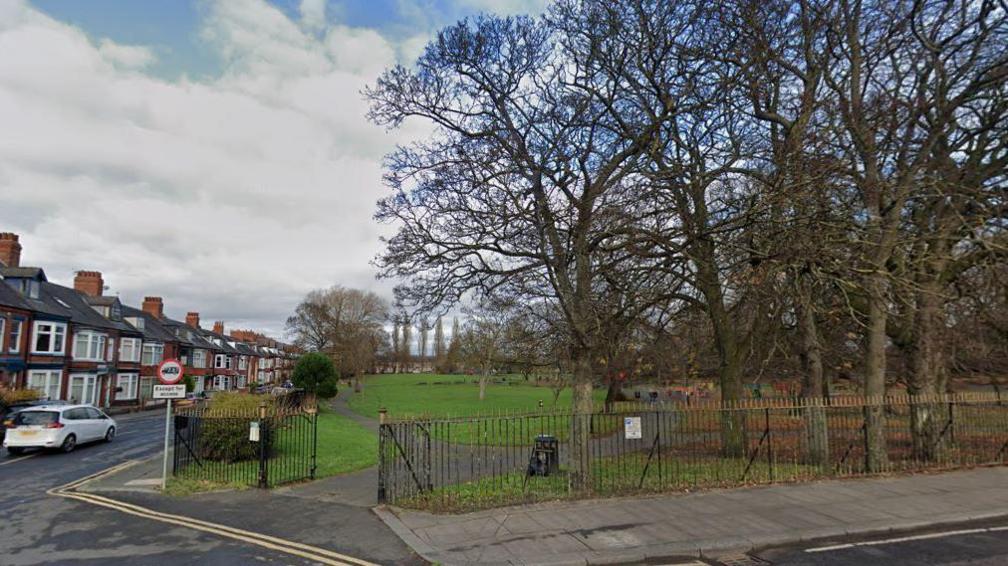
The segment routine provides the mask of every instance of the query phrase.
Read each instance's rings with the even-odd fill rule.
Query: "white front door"
[[[70,399],[74,402],[84,404],[96,404],[98,400],[98,378],[94,375],[72,375],[70,383]]]

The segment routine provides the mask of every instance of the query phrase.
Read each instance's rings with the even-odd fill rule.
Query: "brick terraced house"
[[[35,389],[43,398],[93,404],[107,409],[131,410],[162,402],[151,399],[157,366],[164,358],[177,358],[185,368],[185,375],[194,377],[194,393],[252,388],[258,385],[281,385],[290,375],[296,355],[294,348],[253,331],[234,332],[225,336],[223,321],[216,322],[212,331],[200,327],[199,312],[188,312],[185,323],[165,317],[162,297],[146,296],[140,309],[122,303],[118,297],[105,294],[105,280],[99,271],[77,271],[72,288],[50,282],[42,268],[21,266],[21,243],[17,234],[0,233],[0,385],[14,389],[25,388]]]

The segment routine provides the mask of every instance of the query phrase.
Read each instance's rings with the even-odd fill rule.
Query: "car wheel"
[[[114,427],[109,427],[109,428],[105,434],[104,439],[105,442],[110,442],[114,439],[116,432]]]
[[[12,447],[8,447],[7,450],[9,456],[17,456],[22,454],[23,453],[23,449],[22,448]]]
[[[73,434],[71,434],[66,437],[61,446],[60,449],[62,452],[67,453],[71,452],[75,449],[76,445],[76,436]]]

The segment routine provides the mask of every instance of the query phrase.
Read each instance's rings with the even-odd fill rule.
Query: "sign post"
[[[157,372],[158,378],[162,385],[154,385],[153,398],[157,399],[162,398],[166,399],[166,405],[164,439],[163,470],[161,485],[161,490],[165,491],[168,471],[168,462],[169,440],[171,422],[172,398],[185,398],[185,385],[178,383],[182,380],[183,372],[183,366],[175,359],[166,359],[159,364]]]

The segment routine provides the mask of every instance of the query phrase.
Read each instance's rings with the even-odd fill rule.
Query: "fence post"
[[[267,411],[266,404],[262,403],[259,407],[259,426],[260,430],[259,455],[259,474],[258,487],[263,488],[268,488],[268,472],[267,468],[268,454],[268,446],[271,437],[268,425],[266,421],[266,415]]]
[[[310,479],[314,480],[315,478],[317,467],[317,434],[318,414],[317,407],[312,413],[312,447],[311,460]]]
[[[387,501],[386,482],[386,440],[386,430],[387,410],[383,407],[379,409],[379,440],[378,449],[379,453],[378,474],[378,485],[377,502],[384,505]]]
[[[770,409],[765,407],[765,431],[768,443],[767,451],[768,471],[770,483],[774,483],[774,469],[773,458],[772,435],[770,425]]]

